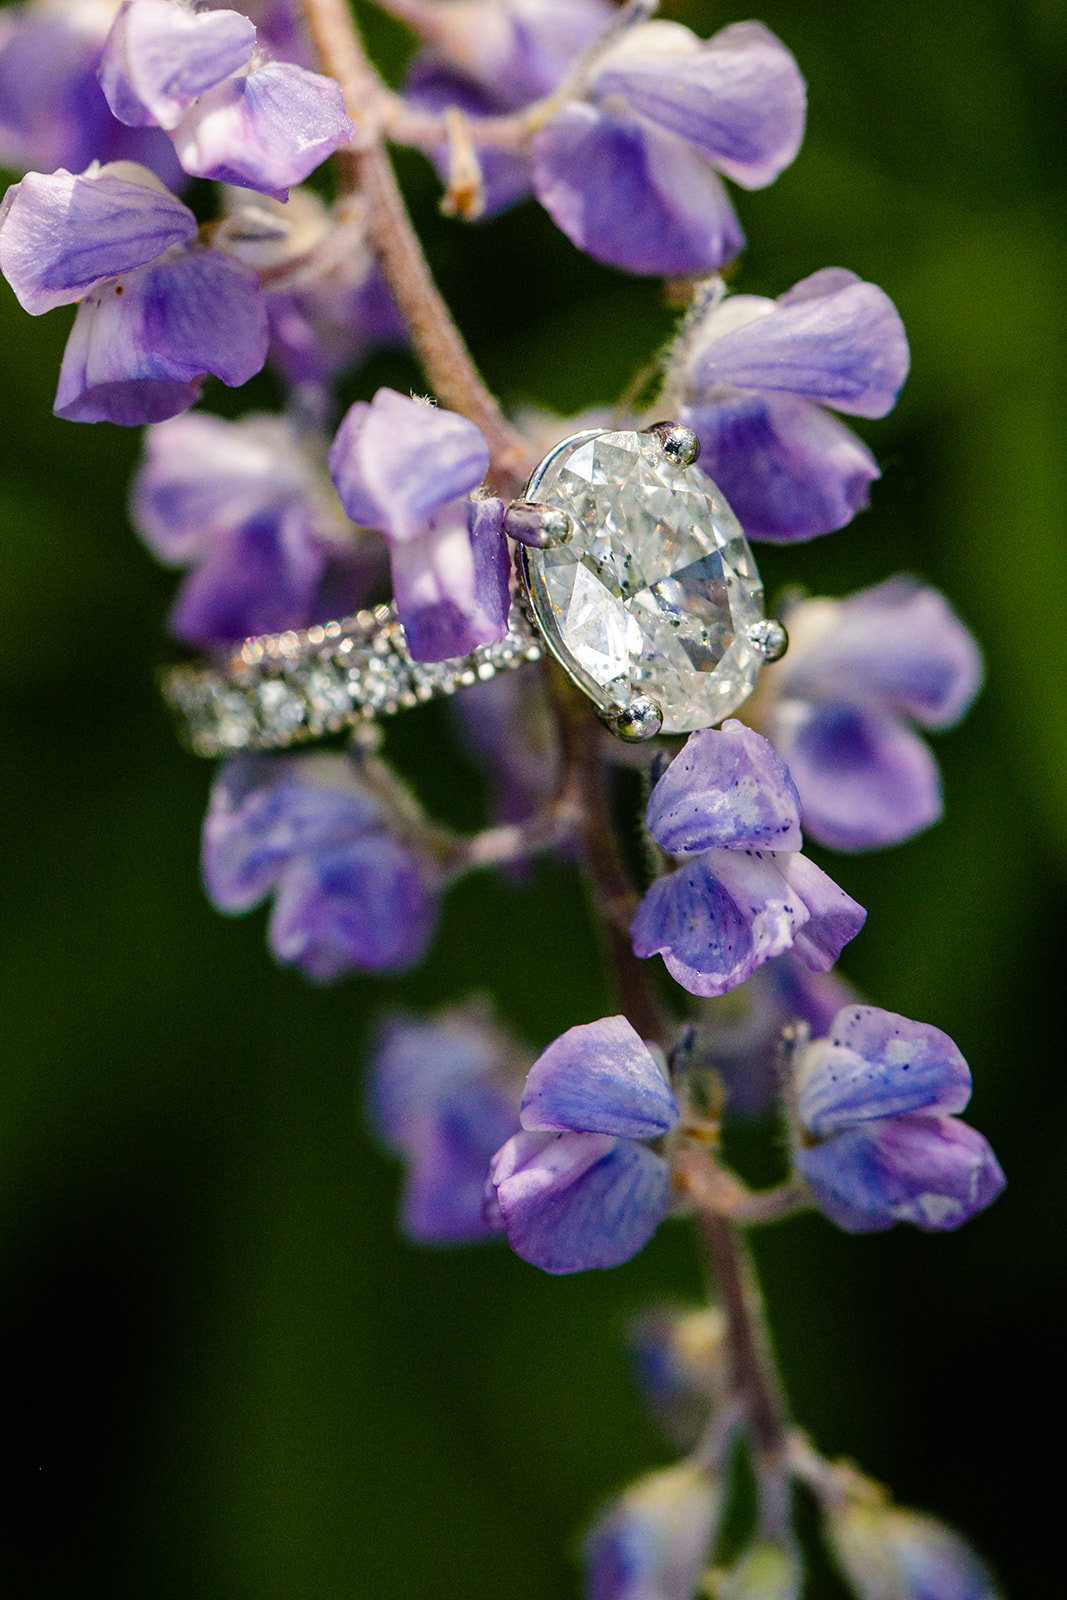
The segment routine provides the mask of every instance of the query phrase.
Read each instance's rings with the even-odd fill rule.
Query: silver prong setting
[[[671,421],[661,421],[642,431],[656,440],[663,453],[672,464],[682,467],[687,467],[696,463],[700,449],[699,439],[693,430],[684,425]]]
[[[608,719],[608,726],[613,734],[628,743],[639,743],[655,737],[662,729],[664,717],[662,707],[655,699],[646,695],[637,695],[627,705]]]
[[[508,537],[530,548],[541,549],[555,548],[570,539],[574,531],[574,523],[568,512],[561,508],[549,506],[535,501],[513,500],[506,506],[503,527]]]
[[[788,648],[789,640],[787,631],[783,624],[775,619],[768,618],[753,624],[746,630],[746,638],[765,663],[778,661],[784,656]]]

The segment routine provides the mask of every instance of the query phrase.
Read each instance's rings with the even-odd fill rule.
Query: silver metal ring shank
[[[309,629],[248,638],[228,656],[167,668],[162,675],[163,695],[180,719],[188,745],[198,754],[211,758],[243,751],[278,750],[411,708],[540,658],[542,643],[518,605],[512,605],[507,636],[495,643],[481,646],[465,657],[435,662],[414,661],[408,652],[405,635],[392,604]]]

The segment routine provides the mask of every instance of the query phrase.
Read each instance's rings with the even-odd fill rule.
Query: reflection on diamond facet
[[[523,560],[533,609],[552,651],[604,712],[618,711],[638,695],[650,696],[664,709],[664,732],[684,732],[713,725],[732,713],[751,692],[761,659],[744,631],[763,617],[763,588],[738,521],[711,480],[696,467],[678,467],[665,456],[656,438],[634,432],[606,432],[567,441],[537,470],[526,492],[529,499],[567,511],[576,528],[568,542],[546,550],[526,549]]]

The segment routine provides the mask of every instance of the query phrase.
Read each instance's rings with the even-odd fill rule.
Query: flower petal
[[[512,1249],[521,1257],[548,1272],[557,1274],[618,1265],[632,1256],[645,1244],[669,1209],[670,1174],[666,1161],[643,1145],[598,1134],[521,1132],[508,1141],[495,1157],[489,1176]]]
[[[799,929],[794,942],[794,953],[798,960],[814,972],[828,971],[836,962],[844,945],[856,936],[866,920],[866,911],[840,888],[828,875],[802,854],[788,854],[778,858],[780,870],[792,896],[798,897],[808,911],[807,919]]]
[[[218,540],[215,548],[183,584],[168,622],[170,632],[179,639],[206,648],[258,634],[305,626],[311,621],[315,598],[326,568],[327,548],[315,538],[314,526],[299,505],[265,507]]]
[[[521,1120],[523,1128],[534,1131],[587,1132],[646,1140],[665,1134],[678,1122],[679,1108],[660,1065],[625,1016],[616,1016],[571,1028],[545,1049],[529,1073],[522,1101]]]
[[[176,126],[186,109],[197,97],[248,63],[256,43],[256,28],[248,18],[232,10],[191,11],[171,0],[128,0],[119,11],[105,44],[99,72],[99,81],[113,114],[124,124],[140,125],[153,123],[168,130]]]
[[[992,1202],[1004,1187],[1005,1178],[987,1141],[967,1124],[952,1116],[907,1116],[889,1118],[843,1131],[821,1143],[797,1152],[797,1165],[813,1191],[818,1207],[837,1225],[850,1232],[880,1231],[898,1222],[909,1222],[926,1231],[953,1230]]]
[[[774,743],[790,770],[800,795],[806,832],[821,843],[846,852],[884,847],[911,837],[937,821],[943,810],[938,766],[924,741],[894,715],[838,701],[781,701],[775,706],[769,729]]]
[[[193,175],[255,189],[284,201],[290,186],[301,182],[346,140],[354,136],[354,128],[345,111],[341,90],[336,81],[288,62],[271,62],[242,77],[228,79],[202,96],[173,130],[174,145],[183,169]]]
[[[803,136],[806,106],[805,85],[793,56],[764,25],[747,21],[724,28],[704,43],[676,25],[652,22],[632,30],[602,58],[593,75],[590,94],[599,102],[621,96],[636,113],[690,142],[711,157],[718,170],[747,189],[768,185],[796,158]]]
[[[798,1116],[808,1132],[822,1136],[867,1120],[921,1112],[953,1113],[963,1111],[971,1096],[971,1077],[966,1063],[953,1041],[941,1030],[874,1007],[847,1006],[836,1015],[828,1037],[815,1040],[803,1053],[796,1080]]]
[[[838,268],[817,272],[780,298],[770,312],[731,326],[729,299],[712,310],[702,323],[687,377],[694,400],[722,385],[759,391],[776,391],[803,396],[855,416],[882,417],[892,408],[909,369],[909,352],[903,324],[891,300],[880,288]]]
[[[863,442],[834,416],[807,400],[783,394],[728,393],[713,403],[680,407],[680,418],[698,434],[701,447],[699,463],[725,495],[749,538],[784,543],[800,541],[845,526],[869,501],[869,484],[881,475],[876,460]]]
[[[694,732],[654,788],[646,813],[646,827],[662,848],[675,855],[698,853],[714,848],[759,848],[789,851],[801,849],[800,801],[790,774],[767,740],[735,719],[718,728]]]
[[[32,172],[8,190],[0,210],[0,267],[25,311],[37,316],[59,305],[75,303],[101,281],[153,261],[171,247],[193,238],[197,227],[193,214],[161,185],[151,172],[132,163],[117,163],[84,176],[61,170],[48,175]]]
[[[1000,1600],[1000,1593],[990,1573],[959,1534],[933,1518],[881,1502],[856,1499],[834,1509],[826,1521],[831,1545],[851,1590],[860,1597],[893,1596],[893,1600]]]
[[[433,58],[420,54],[415,57],[405,78],[405,99],[413,106],[431,112],[441,112],[450,107],[456,107],[468,115],[472,138],[477,148],[478,130],[477,119],[510,109],[499,96],[456,69]],[[483,219],[491,218],[528,195],[532,185],[530,162],[527,153],[486,147],[478,150],[478,162],[482,179]],[[448,181],[450,160],[447,144],[426,150],[444,184]]]
[[[534,190],[543,207],[575,245],[593,258],[635,273],[678,275],[712,272],[734,258],[745,242],[726,192],[705,156],[677,136],[624,112],[569,101],[537,134],[532,145]]]
[[[586,1535],[583,1548],[584,1594],[588,1600],[692,1600],[710,1556],[711,1545],[722,1504],[721,1488],[701,1466],[687,1461],[639,1480],[607,1507]]]
[[[510,559],[503,533],[503,503],[497,499],[475,502],[459,501],[437,513],[421,538],[392,544],[391,556],[394,596],[412,658],[434,662],[464,656],[480,645],[501,640],[508,630]]]
[[[346,412],[329,453],[330,472],[344,508],[354,522],[380,530],[392,543],[414,538],[424,532],[432,515],[457,497],[464,496],[482,480],[489,466],[488,446],[476,425],[455,413],[421,403],[385,388],[378,390],[371,403],[357,402]]]

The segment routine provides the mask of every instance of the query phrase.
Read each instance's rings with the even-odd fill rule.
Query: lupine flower
[[[238,757],[223,765],[214,784],[203,833],[202,870],[207,895],[216,909],[237,916],[273,896],[267,941],[279,963],[297,966],[314,981],[329,982],[352,970],[403,971],[422,956],[436,923],[437,880],[433,867],[393,834],[378,802],[345,756],[305,756],[293,758]]]
[[[198,245],[194,215],[147,170],[127,162],[99,168],[95,163],[84,173],[31,174],[9,189],[0,210],[0,265],[25,309],[36,315],[62,304],[80,303],[63,358],[54,410],[57,415],[80,421],[108,420],[129,425],[162,420],[188,408],[197,400],[204,377],[210,372],[232,386],[244,383],[264,364],[267,344],[266,316],[256,274],[223,252]]]
[[[468,492],[481,482],[489,465],[488,449],[479,429],[465,418],[381,388],[370,403],[358,402],[346,413],[329,454],[330,470],[344,509],[355,523],[381,531],[390,548],[395,601],[412,656],[423,661],[466,655],[478,645],[502,639],[508,628],[510,562],[502,529],[503,506],[499,498],[471,499]]]
[[[998,1600],[998,1590],[989,1571],[960,1536],[934,1518],[885,1504],[854,1500],[828,1517],[829,1539],[843,1574],[859,1600]]]
[[[719,729],[694,732],[653,791],[645,818],[650,835],[665,851],[683,859],[678,869],[651,884],[632,923],[633,948],[641,958],[660,953],[671,975],[692,994],[719,996],[744,981],[760,964],[789,950],[812,971],[827,971],[865,920],[865,911],[801,853],[800,803],[789,773],[765,739],[733,719]]]
[[[681,1447],[692,1447],[703,1432],[713,1406],[721,1394],[725,1374],[726,1326],[724,1314],[718,1307],[708,1306],[697,1308],[656,1308],[638,1315],[627,1330],[627,1345],[642,1395],[656,1419]]]
[[[0,164],[17,170],[50,172],[61,167],[77,173],[93,162],[135,161],[151,169],[172,189],[185,180],[170,142],[159,128],[129,128],[113,116],[97,79],[104,44],[119,0],[31,0],[31,4],[6,6],[0,12]]]
[[[844,269],[827,268],[801,281],[776,300],[742,294],[720,300],[698,321],[690,337],[682,366],[680,419],[696,431],[702,447],[698,462],[725,494],[750,539],[780,542],[800,541],[843,526],[868,503],[870,482],[881,474],[871,451],[831,411],[872,418],[884,416],[892,408],[908,370],[909,352],[901,320],[885,292]]]
[[[222,10],[192,13],[174,0],[127,0],[110,31],[99,76],[113,114],[124,123],[157,125],[168,131],[185,173],[249,187],[285,200],[289,186],[301,182],[354,132],[337,82],[293,63],[260,60],[255,53],[256,29],[243,14]]]
[[[950,1038],[938,1029],[873,1007],[844,1008],[835,1020],[829,1037],[809,1044],[798,1064],[795,1087],[797,1116],[805,1137],[794,1158],[822,1211],[849,1232],[878,1231],[904,1220],[930,1232],[954,1229],[993,1201],[1005,1184],[1003,1174],[985,1138],[955,1116],[970,1100],[971,1082],[968,1066]]]
[[[551,1274],[618,1265],[640,1250],[666,1215],[670,1204],[670,1172],[666,1160],[646,1143],[670,1132],[680,1115],[663,1067],[624,1017],[618,1016],[571,1028],[546,1049],[531,1068],[522,1100],[521,1130],[501,1148],[491,1163],[486,1215],[505,1226],[513,1251]]]
[[[790,650],[787,659],[770,674],[760,722],[787,764],[801,797],[806,832],[822,843],[843,850],[861,850],[900,842],[938,820],[942,810],[940,775],[934,758],[912,723],[931,729],[951,728],[965,715],[982,681],[982,658],[973,637],[937,591],[905,578],[895,578],[841,600],[803,600],[788,612]]]
[[[353,612],[365,599],[377,567],[372,555],[358,548],[356,534],[338,506],[325,472],[291,422],[276,416],[250,416],[235,424],[200,412],[159,423],[145,435],[145,458],[134,479],[131,498],[131,520],[154,553],[168,565],[191,567],[170,617],[170,632],[188,643],[209,647],[255,634],[302,627]]]
[[[368,1100],[373,1127],[384,1143],[406,1161],[401,1224],[406,1235],[423,1244],[451,1244],[482,1239],[497,1231],[484,1218],[483,1195],[492,1155],[518,1126],[519,1086],[509,1073],[514,1046],[472,1006],[428,1019],[402,1014],[386,1020],[372,1061]]]
[[[536,134],[532,149],[535,194],[560,228],[582,250],[600,260],[636,273],[684,275],[711,272],[733,258],[744,245],[743,235],[719,173],[750,190],[768,185],[795,158],[804,132],[805,87],[793,56],[763,25],[752,22],[733,24],[704,42],[680,24],[657,20],[632,28],[594,62],[581,100],[569,100]]]
[[[612,1503],[590,1529],[583,1543],[584,1600],[693,1600],[706,1565],[722,1508],[722,1489],[705,1469],[688,1461],[638,1480]]]

